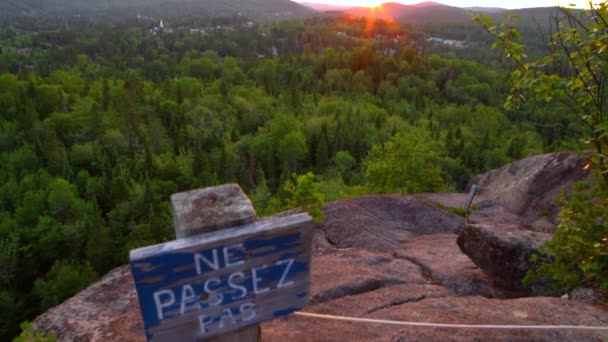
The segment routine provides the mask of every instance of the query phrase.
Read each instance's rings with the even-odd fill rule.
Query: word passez
[[[225,306],[247,298],[251,293],[257,296],[270,291],[294,286],[295,282],[290,275],[294,261],[294,257],[277,261],[272,264],[265,264],[234,272],[227,275],[210,277],[200,283],[182,285],[180,289],[165,289],[154,292],[153,296],[157,315],[159,320],[163,320],[165,316],[165,310],[179,304],[179,314],[183,315],[193,310],[197,311],[207,307]],[[245,263],[243,243],[217,248],[201,253],[194,253],[193,260],[197,275],[211,274],[215,271],[234,269]],[[224,307],[219,318],[205,313],[199,315],[199,325],[202,333],[206,334],[213,323],[219,321],[219,328],[222,329],[227,325],[250,321],[256,317],[255,305],[253,302],[245,302],[232,306]]]

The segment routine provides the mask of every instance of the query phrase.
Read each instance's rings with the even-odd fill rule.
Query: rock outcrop
[[[498,229],[483,225],[467,225],[457,239],[458,247],[480,268],[491,278],[493,283],[499,287],[507,290],[522,293],[535,293],[538,289],[524,287],[521,282],[526,273],[535,266],[530,262],[531,255],[539,253],[538,249],[542,244],[550,239],[551,235],[524,230],[508,229]]]
[[[605,326],[607,319],[606,311],[599,308],[564,299],[540,297],[505,300],[491,299],[478,296],[466,297],[435,297],[436,293],[429,287],[402,286],[388,288],[340,299],[333,302],[309,306],[306,311],[335,315],[346,315],[369,318],[402,321],[513,325],[559,325],[563,324],[576,325],[588,324]],[[603,341],[608,339],[607,332],[563,330],[518,330],[426,328],[340,322],[319,320],[296,316],[289,316],[263,325],[263,341],[277,342],[288,341],[320,341],[327,342],[360,341],[512,341],[590,342]],[[383,298],[387,301],[381,309],[370,312],[368,304],[378,305],[378,298]]]
[[[418,266],[423,274],[431,283],[440,285],[448,290],[451,294],[460,296],[479,295],[492,298],[502,298],[510,295],[492,286],[490,278],[472,262],[470,258],[461,252],[456,242],[456,236],[452,234],[432,234],[415,238],[401,245],[393,253],[395,258],[407,260]]]
[[[534,156],[511,163],[499,169],[482,174],[474,178],[471,183],[481,187],[478,195],[482,199],[472,217],[473,222],[485,222],[490,221],[494,218],[503,218],[505,214],[511,216],[504,222],[492,222],[497,223],[518,225],[525,224],[529,229],[546,232],[553,232],[559,209],[554,202],[557,197],[565,191],[570,191],[573,182],[586,179],[590,174],[585,168],[587,161],[582,156],[569,152],[560,152]],[[500,210],[505,212],[501,215],[497,215]]]
[[[51,331],[57,332],[61,341],[144,341],[143,324],[139,307],[139,303],[130,269],[127,265],[113,270],[107,274],[101,279],[65,302],[37,318],[34,322],[35,329],[46,332]]]
[[[325,221],[320,227],[326,234],[327,239],[335,246],[340,248],[351,247],[359,247],[374,250],[383,251],[396,248],[399,244],[421,235],[449,233],[458,233],[464,225],[464,217],[447,212],[434,204],[413,196],[379,195],[372,195],[346,200],[332,202],[327,204],[324,211]]]
[[[454,287],[460,280],[450,280],[450,268],[454,264],[454,275],[461,269],[469,269],[470,274],[458,275],[467,280],[465,284],[483,283],[482,288],[492,287],[470,261],[468,266],[462,255],[457,257],[456,235],[453,235],[451,246],[444,250],[439,243],[430,251],[412,249],[413,245],[400,250],[400,256],[357,248],[338,249],[330,246],[316,246],[312,268],[312,301],[305,311],[317,313],[369,318],[421,322],[487,324],[608,325],[608,313],[599,307],[568,299],[540,297],[516,299],[489,298],[478,295],[462,296],[458,287]],[[34,323],[38,331],[58,331],[61,341],[144,341],[143,325],[129,267],[121,267],[111,272],[99,281],[69,300],[36,319]],[[435,329],[328,321],[296,316],[291,316],[262,324],[262,341],[473,341],[596,341],[608,339],[607,332],[558,330],[550,331],[520,330]],[[424,245],[423,236],[417,241]],[[443,265],[435,264],[441,258]],[[444,243],[449,236],[444,234]]]
[[[305,311],[327,314],[402,321],[479,324],[560,325],[608,326],[608,312],[600,307],[565,298],[538,297],[513,299],[511,290],[498,286],[494,275],[503,271],[516,272],[507,265],[500,265],[504,256],[495,249],[486,250],[501,259],[494,262],[497,271],[488,271],[492,261],[474,261],[461,251],[457,242],[459,234],[476,236],[471,228],[464,229],[464,218],[449,212],[444,208],[462,206],[467,194],[421,194],[412,196],[377,195],[333,202],[325,206],[325,222],[317,226],[313,244],[311,302]],[[588,330],[505,330],[408,327],[328,321],[293,315],[265,323],[262,327],[262,341],[553,341],[593,341],[608,340],[608,332]],[[43,332],[57,331],[62,341],[145,341],[138,302],[129,268],[120,267],[74,297],[37,318],[34,323],[36,329]],[[527,183],[528,201],[534,210],[519,207],[490,191],[476,199],[477,210],[488,213],[490,209],[503,213],[501,224],[493,226],[493,230],[475,233],[491,241],[503,239],[501,229],[528,223],[549,203],[539,196],[558,194],[559,190],[549,190],[543,171],[530,178],[547,184],[543,186]],[[511,170],[519,177],[511,176],[507,168],[479,180],[482,185],[502,184],[504,176],[518,183],[525,173],[524,165],[538,171],[538,161],[523,161]],[[541,168],[554,167],[558,160],[575,160],[558,154],[543,157]],[[507,250],[519,251],[518,243],[505,238]],[[487,224],[497,219],[491,215],[476,217]],[[569,181],[578,177],[574,167],[561,169],[574,172]],[[476,246],[467,238],[465,245],[471,250]],[[521,260],[513,254],[516,267]],[[508,191],[508,185],[500,191]]]

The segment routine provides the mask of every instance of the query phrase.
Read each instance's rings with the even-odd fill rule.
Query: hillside
[[[469,21],[472,15],[466,10],[461,8],[448,6],[431,2],[427,2],[415,5],[405,5],[393,2],[390,2],[373,8],[358,7],[345,12],[349,15],[356,17],[371,17],[381,19],[396,20],[414,24],[443,22],[441,23]]]
[[[475,6],[473,7],[465,8],[467,9],[475,12],[484,13],[490,13],[488,14],[495,13],[501,13],[507,10],[508,9],[496,7],[483,7]]]
[[[252,18],[296,18],[313,14],[312,10],[289,0],[237,0],[233,1],[211,0],[131,0],[124,1],[114,0],[89,1],[83,0],[59,0],[51,2],[44,2],[32,0],[10,0],[0,3],[0,17],[13,17],[21,15],[52,16],[102,16],[133,17],[138,14],[155,17],[171,17],[187,15],[227,16],[239,13]]]
[[[308,7],[316,11],[322,12],[331,11],[346,11],[352,9],[352,8],[353,7],[328,4],[318,3],[300,2],[300,4],[306,7]]]
[[[388,2],[376,7],[358,7],[346,10],[345,13],[351,16],[358,17],[368,17],[382,19],[390,19],[411,24],[431,24],[436,25],[455,24],[469,24],[474,15],[481,13],[491,16],[496,21],[502,21],[505,13],[512,14],[519,16],[518,26],[523,26],[546,27],[549,23],[550,18],[557,15],[558,11],[556,7],[550,7],[530,8],[511,10],[499,8],[482,7],[462,8],[449,6],[434,2],[424,2],[413,5],[406,5],[394,2]]]

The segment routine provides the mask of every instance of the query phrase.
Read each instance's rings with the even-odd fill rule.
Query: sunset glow
[[[577,8],[588,8],[590,3],[586,0],[487,0],[483,1],[479,0],[441,0],[437,1],[431,0],[445,5],[459,7],[497,7],[510,9],[519,8],[544,7],[560,6],[565,7],[570,7],[569,4],[575,4]],[[350,7],[376,7],[387,2],[397,2],[406,5],[414,5],[428,0],[405,0],[401,1],[397,0],[387,0],[383,1],[373,0],[294,0],[297,2],[304,2],[328,4],[332,5]]]
[[[350,6],[373,7],[377,6],[385,2],[386,1],[368,0],[325,0],[327,1],[319,0],[314,0],[316,1],[311,1],[309,2],[324,3],[341,6]]]
[[[394,25],[393,17],[392,19],[391,14],[386,12],[382,5],[376,5],[378,6],[371,7],[370,13],[372,17],[381,18],[385,20],[387,20],[393,23]],[[368,19],[366,25],[366,34],[369,35],[373,32],[376,20],[372,19]]]

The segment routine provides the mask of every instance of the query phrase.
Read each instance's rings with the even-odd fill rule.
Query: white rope
[[[381,324],[405,326],[430,327],[441,328],[461,328],[484,329],[530,329],[553,330],[595,330],[608,331],[608,326],[596,326],[574,325],[497,325],[475,324],[459,324],[437,323],[412,322],[377,319],[362,318],[330,315],[302,312],[294,312],[295,315],[306,317],[341,321],[365,323]]]

